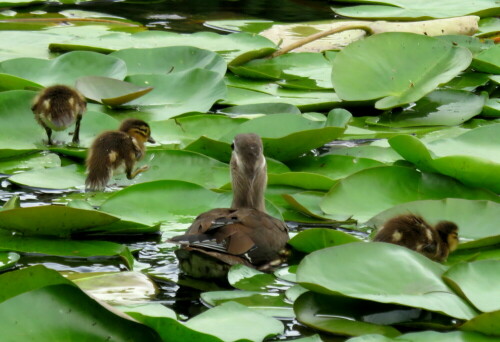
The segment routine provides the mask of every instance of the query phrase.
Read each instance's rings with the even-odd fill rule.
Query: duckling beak
[[[147,141],[147,142],[152,143],[156,143],[156,141],[150,136]]]

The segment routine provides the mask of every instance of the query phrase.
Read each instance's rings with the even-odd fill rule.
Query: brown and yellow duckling
[[[199,215],[183,235],[172,238],[170,242],[180,243],[183,247],[176,252],[182,270],[189,275],[196,277],[213,278],[224,276],[230,265],[242,264],[264,270],[281,263],[285,246],[289,238],[287,225],[282,221],[271,216],[266,213],[264,195],[267,183],[267,170],[266,161],[263,154],[263,147],[261,138],[255,134],[240,134],[235,137],[232,147],[233,151],[230,163],[233,189],[233,199],[231,208],[217,208]],[[195,265],[196,254],[199,260],[205,259],[209,256],[216,260],[208,267],[206,262],[201,265]]]
[[[403,246],[418,252],[435,261],[442,262],[446,260],[450,252],[454,251],[457,247],[459,242],[458,237],[458,227],[455,223],[448,221],[440,221],[434,226],[429,225],[422,217],[411,214],[397,216],[391,219],[384,223],[384,224],[374,237],[373,241],[377,241],[391,243]]]
[[[86,162],[88,175],[85,182],[87,190],[94,191],[100,191],[104,190],[114,171],[124,165],[126,174],[128,179],[133,179],[140,173],[149,169],[148,165],[134,170],[135,163],[143,157],[146,149],[145,142],[156,143],[151,136],[151,131],[149,126],[146,122],[136,119],[126,119],[121,124],[119,129],[114,131],[107,131],[100,134],[94,141],[89,150]]]
[[[82,116],[86,109],[86,101],[83,95],[76,90],[65,85],[54,85],[44,89],[35,97],[34,102],[31,108],[35,115],[35,119],[46,131],[48,139],[48,145],[52,145],[52,130],[56,131],[60,131],[64,130],[76,121],[75,128],[73,135],[72,143],[79,144],[79,133]]]

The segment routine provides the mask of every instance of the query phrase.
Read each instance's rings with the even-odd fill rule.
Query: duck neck
[[[261,155],[257,161],[251,165],[246,165],[240,161],[232,158],[231,165],[232,176],[233,198],[231,207],[235,209],[242,208],[252,208],[260,211],[265,212],[265,205],[264,194],[267,183],[267,170],[265,158]]]

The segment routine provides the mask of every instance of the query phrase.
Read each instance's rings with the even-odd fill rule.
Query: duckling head
[[[258,210],[265,211],[264,193],[267,183],[267,167],[263,152],[263,146],[261,138],[257,134],[251,133],[241,134],[236,135],[231,146],[233,150],[230,163],[233,189],[233,199],[232,208],[253,208]]]
[[[146,142],[154,143],[156,142],[151,136],[151,130],[149,125],[145,121],[132,118],[130,118],[123,121],[120,126],[119,131],[124,132],[134,138],[138,142],[142,145]]]
[[[450,252],[455,251],[458,246],[459,242],[458,233],[458,226],[454,222],[448,221],[439,221],[435,227],[435,228],[440,236],[442,241],[447,244]]]

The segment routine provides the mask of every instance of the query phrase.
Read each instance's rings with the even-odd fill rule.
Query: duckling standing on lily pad
[[[124,120],[121,124],[119,129],[114,131],[107,131],[100,134],[94,141],[88,152],[86,163],[87,167],[86,190],[95,191],[100,191],[104,190],[114,171],[124,165],[126,174],[128,179],[133,179],[140,173],[148,170],[149,166],[144,166],[133,171],[135,163],[143,157],[146,149],[145,142],[155,143],[155,141],[151,136],[151,131],[149,126],[146,122],[133,118]]]
[[[85,97],[76,90],[65,85],[55,85],[43,89],[35,98],[31,110],[34,112],[36,121],[45,129],[48,139],[48,145],[52,145],[52,130],[56,131],[60,131],[64,130],[76,121],[75,128],[73,135],[72,144],[79,144],[79,133],[82,116],[86,109],[86,102]]]
[[[403,246],[418,252],[435,261],[442,262],[446,261],[449,254],[457,248],[459,242],[458,237],[458,227],[455,223],[448,221],[440,221],[434,227],[427,223],[422,217],[411,214],[407,214],[394,217],[386,222],[377,233],[372,241],[377,241],[391,243]]]
[[[219,278],[226,275],[230,265],[242,264],[264,270],[281,263],[285,254],[285,247],[289,238],[287,225],[282,221],[271,216],[265,212],[265,205],[264,194],[267,183],[267,170],[266,161],[263,154],[263,146],[261,138],[255,134],[239,134],[234,139],[232,146],[233,151],[230,162],[233,192],[233,199],[231,208],[219,208],[208,211],[199,215],[188,229],[184,235],[173,237],[168,241],[182,244],[182,248],[176,251],[181,269],[190,276],[201,278]]]

